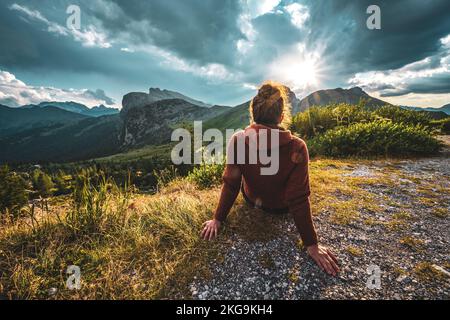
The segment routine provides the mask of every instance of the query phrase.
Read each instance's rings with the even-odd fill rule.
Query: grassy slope
[[[199,189],[189,181],[184,179],[174,181],[154,195],[132,195],[124,201],[123,194],[110,193],[106,213],[95,225],[96,232],[73,234],[64,218],[72,209],[68,198],[53,198],[49,212],[35,212],[33,221],[25,217],[16,222],[4,223],[0,228],[0,294],[7,298],[73,299],[87,298],[106,299],[141,299],[191,297],[189,285],[196,275],[198,279],[206,280],[212,277],[210,266],[212,262],[219,263],[224,261],[224,248],[230,248],[231,235],[235,234],[250,243],[257,241],[267,242],[286,233],[276,222],[279,218],[248,209],[239,198],[231,213],[225,230],[216,242],[206,243],[198,239],[202,222],[210,217],[217,203],[219,192],[218,186],[208,190]],[[311,163],[312,202],[314,214],[320,215],[320,225],[342,229],[344,234],[352,234],[355,225],[377,228],[376,237],[405,230],[406,234],[413,222],[410,215],[401,212],[414,212],[415,208],[425,208],[422,214],[434,215],[437,221],[447,222],[448,212],[443,205],[437,205],[443,197],[449,197],[446,179],[427,181],[417,180],[414,175],[407,176],[391,162],[381,162],[382,168],[375,176],[348,175],[354,168],[375,163],[368,161],[356,161],[316,160]],[[402,203],[369,191],[380,186],[394,190],[400,182],[398,176],[416,182],[420,197],[414,197],[416,203]],[[80,266],[82,274],[82,288],[79,292],[65,289],[66,267],[73,264]],[[413,246],[409,255],[413,254],[417,238],[399,237],[397,246]],[[377,219],[386,214],[380,203],[394,207],[400,212],[384,220]],[[354,245],[346,247],[349,255],[358,256],[362,254],[362,250]],[[49,288],[57,288],[57,294],[49,294]],[[289,233],[296,237],[294,229],[290,229]],[[408,270],[414,278],[416,270]],[[425,273],[432,271],[426,268]],[[430,192],[436,189],[440,192]]]
[[[208,120],[204,123],[204,129],[216,128],[222,131],[226,129],[244,129],[249,123],[249,119],[248,112],[249,104],[245,102],[244,104],[234,107],[230,110],[212,119]]]
[[[173,144],[163,144],[165,145],[151,146],[147,146],[140,148],[131,150],[121,153],[110,156],[95,159],[96,162],[118,162],[116,163],[131,162],[141,160],[150,160],[154,158],[165,159],[170,159],[170,154]]]

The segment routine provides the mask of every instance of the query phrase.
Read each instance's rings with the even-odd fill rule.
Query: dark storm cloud
[[[98,89],[95,91],[88,90],[86,93],[92,96],[92,98],[100,100],[102,100],[108,105],[114,105],[115,102],[114,99],[113,99],[109,97],[105,94],[104,90],[100,89]]]
[[[244,31],[241,24],[243,15],[249,12],[244,0],[168,0],[162,1],[122,0],[61,0],[55,1],[7,0],[0,3],[0,68],[12,72],[23,71],[39,73],[56,72],[70,77],[76,74],[86,75],[86,86],[92,88],[103,87],[88,80],[92,74],[99,74],[130,86],[167,86],[203,98],[212,102],[222,103],[236,92],[242,97],[242,83],[257,84],[264,80],[269,66],[273,65],[284,54],[292,54],[299,43],[305,44],[306,49],[320,53],[321,66],[324,70],[322,86],[344,86],[358,72],[395,70],[428,57],[427,65],[414,65],[410,68],[436,68],[440,65],[443,52],[440,39],[450,34],[450,0],[399,0],[395,1],[349,0],[327,1],[307,0],[297,1],[307,7],[309,17],[301,27],[294,25],[286,7],[296,1],[282,0],[280,4],[262,14],[247,18],[253,37]],[[49,32],[47,26],[9,8],[14,2],[38,11],[50,21],[64,25],[66,17],[65,10],[68,4],[77,4],[81,7],[83,25],[92,24],[112,43],[112,48],[87,47],[72,37]],[[377,83],[377,91],[391,94],[402,92],[449,92],[440,74],[426,79],[419,79],[395,90],[391,84]],[[196,73],[195,70],[214,63],[222,65],[233,75],[239,74],[232,83],[228,80],[210,81],[208,72]],[[377,3],[381,8],[382,30],[368,30],[366,26],[366,8]],[[189,67],[177,67],[160,56],[139,50],[150,46],[174,57]],[[247,42],[248,50],[241,52],[236,48],[239,41]],[[132,53],[121,52],[119,48],[137,49]],[[108,95],[111,88],[105,88]]]
[[[0,52],[0,67],[11,69],[38,69],[45,72],[47,70],[66,70],[74,72],[84,72],[95,71],[108,72],[111,66],[108,59],[91,59],[98,53],[109,55],[105,50],[91,48],[90,53],[78,43],[67,37],[60,35],[49,33],[46,25],[34,21],[23,15],[11,11],[10,6],[15,1],[6,1],[0,4],[0,42],[2,45]],[[63,19],[65,16],[65,10],[61,10]],[[31,0],[24,3],[33,3]]]
[[[308,1],[311,18],[311,33],[308,40],[311,45],[320,45],[322,41],[326,45],[325,56],[340,61],[339,66],[343,72],[350,74],[370,70],[379,70],[394,69],[424,58],[433,54],[439,50],[440,44],[439,39],[450,33],[450,20],[448,16],[450,9],[450,2],[446,0],[422,1],[411,0],[383,1],[362,0],[358,1],[341,0],[339,1]],[[381,30],[369,30],[366,26],[367,15],[366,10],[370,4],[378,4],[381,10]]]
[[[112,33],[126,35],[131,42],[138,43],[152,44],[175,53],[180,56],[187,59],[200,62],[229,64],[233,63],[235,42],[243,36],[236,22],[241,11],[239,1],[231,0],[200,0],[178,1],[171,0],[163,1],[150,1],[132,0],[126,1],[114,0],[115,6],[110,9],[114,11],[109,14],[98,8],[91,11],[95,16],[103,21],[103,25]],[[121,15],[114,15],[115,11]]]
[[[390,91],[388,90],[380,94],[381,97],[391,97],[400,96],[411,93],[426,94],[442,94],[450,92],[450,74],[442,74],[442,75],[411,81],[405,88],[398,90],[396,87],[395,90]]]
[[[396,68],[431,55],[439,49],[439,39],[450,33],[450,21],[448,17],[450,2],[446,0],[420,1],[412,0],[384,1],[361,0],[317,1],[299,1],[307,5],[310,17],[303,31],[298,30],[290,23],[288,15],[271,13],[258,17],[251,22],[259,35],[257,46],[261,49],[260,53],[265,59],[286,47],[306,39],[310,47],[325,47],[323,54],[331,63],[340,62],[335,66],[347,74],[369,70],[383,70]],[[94,17],[100,21],[109,36],[124,36],[129,42],[137,44],[152,44],[174,53],[183,58],[203,64],[215,62],[230,66],[236,65],[236,41],[245,38],[237,22],[243,10],[238,0],[191,0],[187,1],[169,0],[165,1],[114,0],[110,1],[71,1],[81,5],[84,18]],[[58,38],[58,43],[31,25],[25,23],[5,8],[15,1],[6,1],[0,13],[0,40],[8,45],[0,54],[0,64],[38,64],[60,65],[66,69],[71,64],[93,70],[111,67],[80,54],[83,48],[69,39]],[[366,25],[366,8],[372,4],[381,6],[382,30],[367,30]],[[54,2],[43,1],[44,5],[36,7],[44,10],[48,7],[55,7]],[[37,4],[33,1],[18,1],[19,4]],[[63,9],[69,1],[58,1]],[[284,0],[279,7],[292,2]],[[62,15],[60,22],[65,21]]]

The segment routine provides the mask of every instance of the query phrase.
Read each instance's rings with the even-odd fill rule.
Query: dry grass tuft
[[[346,251],[350,253],[352,255],[356,257],[359,257],[363,256],[363,252],[360,248],[353,246],[348,246],[346,249]]]
[[[424,241],[415,238],[410,236],[406,236],[399,240],[400,243],[411,249],[411,250],[420,252],[424,250],[425,246],[425,245]]]
[[[416,277],[420,280],[426,282],[444,281],[448,278],[447,275],[433,267],[433,264],[429,262],[422,262],[418,264],[417,264],[413,271]]]

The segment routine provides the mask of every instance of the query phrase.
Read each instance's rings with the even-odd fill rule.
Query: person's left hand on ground
[[[308,247],[307,250],[308,253],[321,269],[331,275],[336,276],[340,270],[338,266],[338,261],[334,254],[331,251],[331,250],[324,246],[316,244]]]

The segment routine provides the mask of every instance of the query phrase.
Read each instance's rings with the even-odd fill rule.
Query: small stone
[[[436,270],[444,274],[448,277],[450,277],[450,272],[449,272],[442,267],[435,264],[433,264],[432,267]]]
[[[401,275],[395,280],[398,282],[403,282],[406,278],[407,280],[407,276],[405,275]]]
[[[48,294],[52,296],[56,294],[58,290],[58,289],[53,287],[48,290]]]

